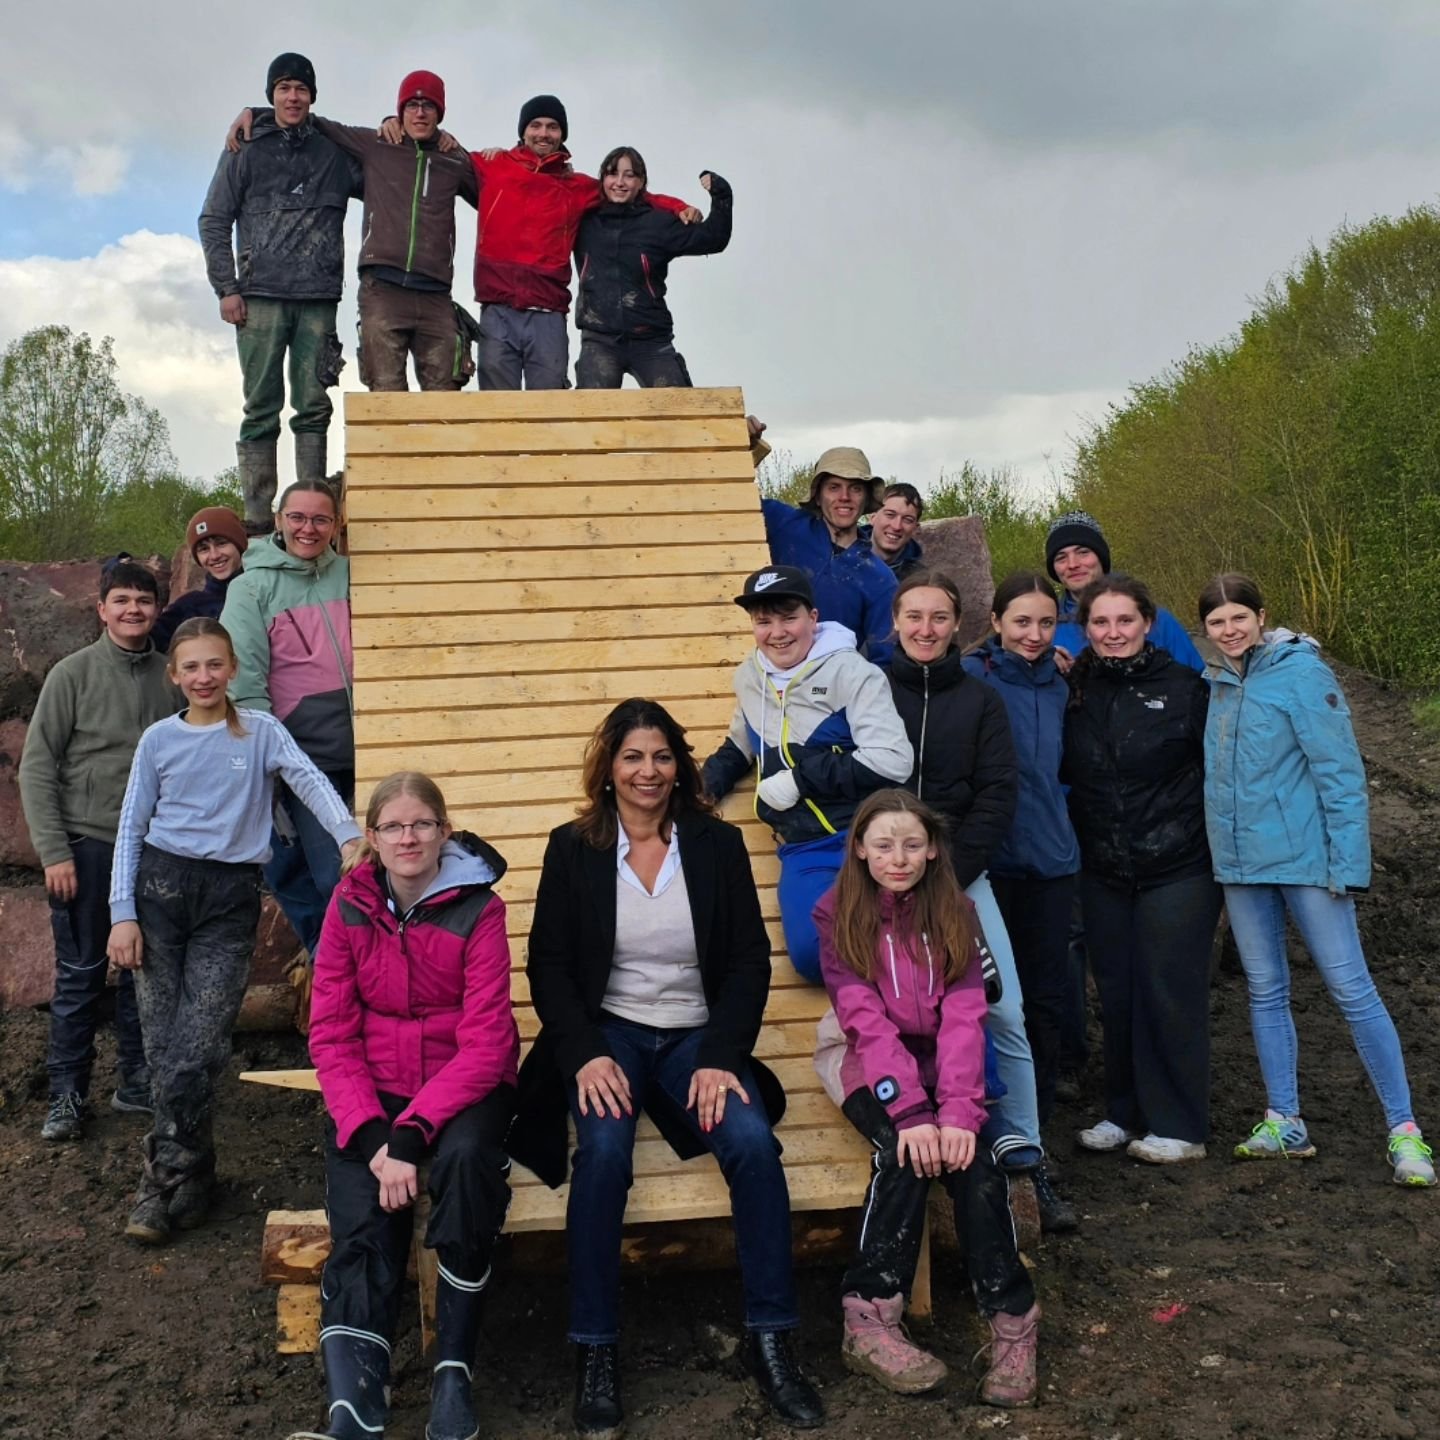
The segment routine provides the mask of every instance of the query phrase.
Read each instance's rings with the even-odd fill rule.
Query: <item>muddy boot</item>
[[[144,1137],[145,1160],[141,1183],[137,1191],[136,1202],[125,1227],[125,1234],[143,1244],[158,1245],[166,1243],[170,1239],[171,1229],[168,1207],[176,1179],[168,1169],[155,1161],[156,1142],[153,1134]]]
[[[214,1160],[212,1155],[199,1163],[195,1168],[180,1179],[171,1193],[168,1204],[168,1217],[172,1227],[184,1231],[196,1228],[203,1223],[209,1209],[214,1185],[215,1171]]]
[[[338,1328],[322,1332],[320,1345],[329,1403],[329,1418],[325,1431],[293,1431],[287,1440],[381,1440],[388,1415],[390,1354],[389,1346],[377,1337]]]
[[[273,508],[278,485],[277,440],[270,439],[261,441],[238,441],[236,447],[238,472],[244,503],[244,525],[247,535],[261,536],[273,532],[275,525]]]
[[[296,480],[305,482],[318,481],[329,483],[326,472],[327,438],[326,433],[296,432],[294,438]]]
[[[484,1287],[489,1277],[488,1273],[477,1282],[461,1281],[440,1265],[436,1293],[436,1361],[433,1374],[429,1417],[425,1433],[426,1440],[476,1440],[480,1432],[472,1392],[474,1358],[478,1339]]]
[[[613,1344],[582,1344],[577,1345],[576,1389],[572,1416],[576,1433],[594,1440],[616,1440],[623,1434],[624,1420],[620,1396],[617,1346]]]
[[[824,1408],[818,1393],[804,1376],[795,1357],[789,1331],[752,1331],[747,1339],[744,1359],[764,1398],[778,1418],[788,1426],[804,1429],[821,1427],[824,1422]]]
[[[1046,1234],[1062,1234],[1072,1232],[1079,1228],[1079,1216],[1074,1206],[1060,1194],[1056,1187],[1048,1164],[1042,1164],[1032,1175],[1042,1232]]]
[[[904,1394],[920,1393],[933,1389],[945,1379],[947,1370],[943,1362],[910,1341],[901,1324],[904,1305],[904,1295],[866,1301],[855,1294],[843,1297],[844,1327],[842,1358],[846,1368],[856,1373],[870,1376],[888,1389]]]
[[[990,1366],[979,1387],[978,1397],[981,1403],[1003,1408],[1017,1408],[1033,1404],[1037,1389],[1037,1334],[1040,1308],[1037,1302],[1023,1317],[998,1313],[988,1319],[993,1337],[989,1345]]]

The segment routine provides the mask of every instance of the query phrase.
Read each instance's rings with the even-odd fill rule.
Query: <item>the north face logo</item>
[[[304,191],[304,183],[303,181],[291,190],[290,194],[297,195],[303,195]]]

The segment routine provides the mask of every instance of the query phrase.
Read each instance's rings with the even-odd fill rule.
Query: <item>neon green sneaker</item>
[[[1303,1120],[1297,1116],[1286,1116],[1276,1111],[1267,1109],[1265,1117],[1252,1131],[1249,1137],[1235,1146],[1233,1153],[1235,1158],[1243,1160],[1285,1159],[1290,1158],[1302,1159],[1314,1157],[1317,1149],[1310,1140]]]
[[[1411,1121],[1392,1129],[1388,1143],[1388,1157],[1393,1167],[1393,1179],[1395,1184],[1417,1187],[1433,1187],[1437,1182],[1432,1156],[1432,1148],[1424,1142],[1420,1129]]]

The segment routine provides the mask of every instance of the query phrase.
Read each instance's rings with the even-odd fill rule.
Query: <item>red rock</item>
[[[48,1003],[53,993],[54,971],[54,950],[48,901],[43,886],[0,886],[0,1010]]]
[[[299,942],[279,906],[271,895],[263,896],[261,916],[249,982],[251,986],[287,983],[289,969],[302,949]]]
[[[959,643],[966,647],[987,633],[994,588],[991,559],[982,520],[977,516],[947,518],[922,522],[919,535],[926,564],[943,571],[955,581],[961,594],[962,612]]]
[[[202,587],[207,574],[183,544],[174,554],[169,563],[170,593],[171,600]]]
[[[94,561],[46,565],[0,562],[0,703],[0,716],[29,718],[45,676],[58,660],[96,639],[100,629],[95,607],[100,570]]]
[[[40,860],[31,843],[25,821],[18,788],[18,771],[27,725],[24,720],[7,720],[0,723],[0,867],[13,866],[35,870],[41,869]]]

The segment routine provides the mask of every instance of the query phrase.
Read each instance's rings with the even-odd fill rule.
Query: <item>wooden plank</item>
[[[922,1230],[920,1250],[910,1296],[907,1312],[913,1319],[927,1320],[931,1318],[933,1307],[931,1288],[931,1227],[927,1208]]]
[[[755,485],[754,461],[748,452],[729,450],[570,454],[484,455],[347,455],[346,482],[347,497],[377,490],[425,491],[455,489],[490,489],[516,495],[521,491],[580,486],[642,485],[658,489],[741,481]]]
[[[475,551],[544,548],[587,548],[593,546],[634,546],[638,522],[630,515],[546,516],[437,522],[421,520],[374,521],[350,528],[350,555],[357,556],[378,550]],[[700,515],[674,514],[663,517],[664,532],[677,544],[738,544],[754,538],[754,514],[737,512]]]
[[[593,487],[587,484],[513,489],[480,488],[374,488],[347,495],[347,517],[351,526],[367,520],[366,535],[387,521],[432,524],[449,521],[480,520],[492,525],[499,519],[530,517],[638,517],[648,530],[657,517],[725,513],[753,516],[757,496],[753,478],[719,483],[694,482],[684,485],[616,485]]]
[[[421,1167],[418,1194],[414,1206],[414,1219],[411,1243],[411,1258],[417,1281],[421,1334],[421,1356],[427,1361],[432,1358],[437,1334],[436,1307],[438,1276],[438,1256],[424,1242],[430,1219],[432,1204],[428,1190],[428,1163]]]
[[[732,604],[746,573],[719,569],[661,577],[653,575],[619,576],[598,589],[591,578],[569,579],[563,561],[560,568],[537,580],[473,579],[460,583],[385,585],[365,583],[362,559],[357,556],[352,572],[352,612],[357,615],[393,618],[436,614],[504,616],[520,611],[586,611],[598,608],[633,608],[653,605],[660,594],[673,605]],[[730,553],[717,545],[717,557]]]
[[[324,1210],[305,1211],[273,1210],[267,1214],[262,1239],[259,1283],[266,1285],[318,1283],[321,1269],[330,1252],[331,1240],[327,1219]]]
[[[286,1284],[279,1287],[276,1298],[276,1351],[281,1354],[313,1354],[319,1347],[321,1297],[319,1284]]]
[[[265,1084],[282,1088],[318,1092],[320,1088],[315,1070],[311,1069],[297,1069],[241,1072],[238,1077],[241,1081]]]
[[[471,586],[480,578],[489,581],[502,580],[549,581],[560,575],[568,580],[637,576],[652,581],[656,578],[700,573],[726,577],[731,585],[722,598],[727,605],[738,590],[737,580],[766,563],[768,555],[762,539],[731,545],[698,545],[663,547],[613,547],[590,549],[488,551],[481,555],[444,551],[365,553],[352,558],[352,586],[444,584]],[[655,603],[656,587],[651,583],[648,602],[642,595],[634,604]],[[675,600],[674,586],[662,587],[667,604]],[[609,601],[608,587],[600,587],[599,598]]]
[[[749,638],[713,626],[707,631],[698,630],[683,638],[642,632],[631,638],[600,637],[568,641],[517,643],[450,644],[437,635],[421,642],[381,649],[366,655],[363,667],[367,685],[379,680],[510,675],[541,672],[558,674],[604,670],[634,670],[653,660],[658,649],[682,650],[689,665],[719,664],[727,667],[730,675],[752,644]],[[473,618],[467,617],[471,634],[477,629]],[[666,641],[678,639],[682,644],[667,647]]]
[[[497,632],[496,617],[468,615],[427,615],[423,617],[358,617],[351,626],[354,649],[467,646],[488,648],[504,661],[491,668],[515,669],[538,668],[542,660],[563,661],[569,653],[561,647],[578,643],[627,642],[637,647],[648,646],[651,660],[663,642],[700,636],[730,637],[737,648],[735,664],[753,641],[738,608],[717,603],[692,606],[659,606],[565,612],[549,611],[519,611],[504,617],[503,635]],[[370,675],[376,663],[386,663],[386,657],[366,656],[361,666]]]
[[[643,416],[654,419],[719,416],[728,417],[743,413],[743,395],[739,387],[701,387],[680,389],[664,388],[633,390],[497,391],[479,392],[347,392],[344,397],[346,427],[439,422],[455,424],[517,420],[554,420]]]
[[[744,419],[717,416],[663,420],[633,418],[484,421],[463,423],[359,424],[346,430],[346,455],[378,455],[569,454],[602,452],[749,451],[750,441]]]

